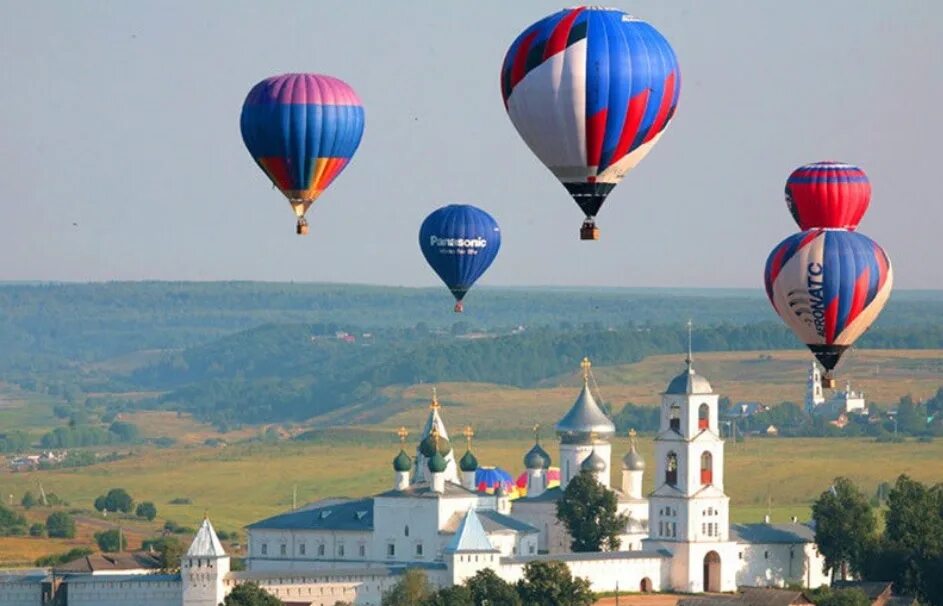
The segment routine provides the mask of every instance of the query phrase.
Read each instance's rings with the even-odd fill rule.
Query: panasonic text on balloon
[[[481,237],[468,239],[464,238],[447,238],[431,235],[430,238],[430,246],[458,248],[485,248],[487,245],[487,240]]]

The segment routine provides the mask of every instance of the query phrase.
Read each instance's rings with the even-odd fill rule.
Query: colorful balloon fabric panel
[[[254,160],[289,200],[300,217],[307,209],[345,168],[359,146],[364,128],[364,110],[358,97],[351,87],[341,80],[329,76],[314,74],[286,74],[265,79],[253,87],[244,102],[241,118],[241,130],[244,142]]]
[[[785,189],[787,207],[802,230],[818,228],[839,228],[853,230],[857,228],[870,203],[871,185],[867,176],[859,167],[849,164],[833,162],[818,162],[797,168],[788,178]]]

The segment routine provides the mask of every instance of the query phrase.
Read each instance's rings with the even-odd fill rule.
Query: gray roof
[[[606,471],[607,467],[606,461],[593,449],[590,455],[581,462],[581,470],[599,472]]]
[[[546,490],[538,496],[534,497],[530,497],[526,496],[515,501],[516,505],[524,504],[530,502],[554,502],[560,500],[563,495],[563,490],[558,486]]]
[[[833,589],[858,589],[865,593],[869,599],[874,600],[880,597],[887,591],[890,596],[892,593],[892,582],[888,581],[850,581],[834,580],[831,585]]]
[[[247,526],[248,529],[319,530],[366,531],[373,530],[373,498],[347,501],[278,515],[259,521]]]
[[[759,523],[757,524],[730,524],[731,539],[738,542],[743,543],[776,544],[815,543],[815,532],[810,526],[798,523],[772,524]]]
[[[710,383],[702,376],[697,374],[694,369],[690,358],[686,360],[687,368],[671,380],[665,392],[664,393],[668,395],[679,395],[712,394],[713,392]]]
[[[96,575],[90,574],[69,575],[68,584],[105,582],[106,583],[125,582],[180,582],[181,578],[180,574],[126,574],[124,575],[118,574]]]
[[[523,460],[526,469],[548,469],[551,465],[551,457],[541,446],[538,441],[526,454]]]
[[[225,551],[222,546],[214,529],[208,518],[205,518],[186,554],[189,557],[222,557],[226,555]]]
[[[428,482],[422,482],[410,485],[408,488],[402,491],[396,490],[392,490],[376,495],[377,497],[420,498],[454,498],[476,496],[478,493],[469,490],[455,483],[446,481],[443,493],[436,493]]]
[[[27,569],[5,569],[0,572],[0,584],[9,583],[38,583],[48,578],[49,574],[48,570],[44,568],[31,568]]]
[[[453,537],[445,548],[446,552],[493,552],[497,551],[490,541],[475,510],[471,509],[466,512],[462,521]]]
[[[443,562],[411,562],[398,565],[385,563],[333,568],[329,569],[311,569],[302,571],[289,569],[283,570],[243,571],[230,571],[225,578],[230,580],[253,581],[259,581],[263,582],[281,578],[304,579],[315,579],[325,582],[351,576],[372,576],[379,577],[401,575],[407,570],[417,568],[427,570],[445,570],[448,566]],[[346,562],[350,564],[356,563]]]
[[[156,555],[143,551],[137,552],[107,553],[94,553],[80,557],[58,566],[54,567],[56,573],[90,573],[106,571],[111,572],[116,572],[124,570],[139,570],[143,569],[156,570],[161,568],[160,561]]]
[[[539,532],[538,529],[515,518],[505,515],[493,510],[478,509],[477,512],[478,517],[483,527],[488,534],[506,531],[508,530],[522,534],[531,534]],[[451,534],[455,533],[465,516],[465,512],[455,512],[444,525],[441,531],[444,534]]]
[[[583,387],[576,401],[567,413],[556,425],[556,432],[566,440],[567,438],[574,439],[584,439],[594,432],[599,438],[608,438],[614,435],[615,427],[613,423],[599,407],[589,389],[588,384],[585,380]]]

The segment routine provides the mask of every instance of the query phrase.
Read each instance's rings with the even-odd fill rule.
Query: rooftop
[[[445,548],[446,552],[492,552],[497,551],[489,539],[475,510],[471,509],[466,512],[462,521],[453,537]]]
[[[110,572],[126,570],[156,570],[161,568],[159,559],[156,555],[146,552],[131,552],[129,553],[96,553],[81,557],[54,568],[57,573],[83,573]]]
[[[490,534],[494,533],[510,531],[519,533],[530,534],[540,532],[536,528],[515,518],[499,513],[493,510],[478,509],[477,512],[478,517],[486,533]],[[442,534],[451,534],[455,533],[465,516],[465,512],[456,512],[450,517],[441,530]]]
[[[222,546],[214,529],[208,518],[205,517],[197,533],[186,554],[189,557],[222,557],[227,555]]]
[[[797,523],[775,524],[757,523],[759,524],[730,524],[731,539],[741,543],[779,544],[804,543],[814,543],[815,537],[815,532],[810,526]]]
[[[248,529],[320,530],[368,531],[373,529],[373,498],[356,500],[336,501],[318,506],[281,514],[259,521],[247,526]]]
[[[376,495],[376,497],[411,498],[465,498],[478,496],[478,493],[467,489],[458,484],[446,481],[443,493],[439,493],[434,490],[428,482],[421,482],[411,485],[403,491],[392,490]]]

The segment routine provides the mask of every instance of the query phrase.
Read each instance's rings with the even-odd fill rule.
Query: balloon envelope
[[[611,189],[650,151],[675,113],[680,91],[680,69],[672,47],[654,27],[619,10],[594,7],[577,7],[552,14],[525,29],[508,49],[501,71],[501,88],[505,106],[512,123],[532,151],[565,186],[588,218],[594,217]]]
[[[461,302],[466,293],[491,264],[499,251],[501,243],[500,230],[492,215],[474,206],[454,204],[440,208],[430,214],[422,223],[419,234],[420,248],[428,263],[450,290],[457,301]]]
[[[765,271],[766,290],[773,307],[783,320],[812,351],[827,370],[833,369],[842,354],[876,319],[889,297],[893,279],[890,261],[882,247],[861,233],[842,230],[815,229],[791,235],[774,248],[768,258]]]
[[[549,489],[560,485],[560,478],[561,476],[559,467],[550,467],[545,471],[546,477],[546,484],[545,489]],[[520,496],[526,496],[527,492],[528,472],[523,472],[517,477],[516,482],[517,489]]]
[[[849,164],[834,162],[819,162],[798,167],[788,178],[785,189],[786,204],[801,230],[820,228],[839,228],[855,230],[869,205],[871,193],[871,186],[867,176],[859,167]]]
[[[296,73],[271,77],[260,82],[251,89],[243,105],[240,124],[243,140],[252,157],[273,183],[289,200],[297,216],[302,217],[309,207],[346,167],[359,145],[364,127],[364,110],[358,97],[351,87],[341,80],[325,75]]]
[[[512,497],[517,497],[517,488],[513,478],[510,473],[503,469],[498,467],[479,467],[475,473],[475,486],[479,492],[484,492],[491,494],[495,492],[499,486],[503,486],[508,495]]]

